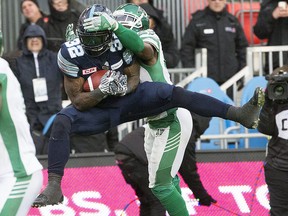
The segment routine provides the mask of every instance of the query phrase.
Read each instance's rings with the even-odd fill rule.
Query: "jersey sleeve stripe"
[[[78,66],[68,61],[62,56],[61,51],[61,49],[58,53],[58,65],[61,71],[65,74],[69,76],[76,77],[78,76],[79,68]]]

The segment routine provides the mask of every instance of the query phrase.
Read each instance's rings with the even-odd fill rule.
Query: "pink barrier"
[[[181,184],[182,194],[186,201],[190,215],[200,215],[204,216],[211,215],[215,216],[236,215],[268,215],[269,207],[268,194],[268,190],[265,183],[263,166],[263,162],[224,162],[220,163],[198,163],[199,172],[203,183],[208,191],[219,203],[210,207],[198,206],[197,202],[194,198],[192,193],[181,179]],[[138,215],[139,210],[138,206],[139,202],[135,199],[134,191],[125,182],[117,166],[111,166],[107,167],[71,168],[66,169],[62,186],[65,197],[63,205],[51,206],[38,209],[30,209],[29,216],[39,215],[46,216],[63,215],[67,216],[78,215],[84,215],[88,213],[99,216],[134,216]],[[47,182],[47,173],[45,170],[44,175],[44,186]]]

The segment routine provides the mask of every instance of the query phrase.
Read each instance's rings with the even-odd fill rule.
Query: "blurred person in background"
[[[140,216],[166,216],[166,209],[161,205],[160,201],[156,198],[149,187],[148,168],[148,162],[144,147],[144,136],[145,126],[143,127],[139,127],[128,134],[115,146],[115,156],[116,162],[122,173],[125,180],[134,190],[140,202]],[[195,199],[198,199],[199,205],[208,206],[217,202],[208,194],[201,181],[197,170],[195,149],[197,140],[204,131],[208,128],[209,124],[210,118],[202,117],[192,113],[193,121],[193,128],[191,136],[185,151],[184,157],[179,172],[185,182],[192,191],[194,195]]]
[[[275,88],[270,88],[269,86],[274,83],[273,79],[269,79],[267,85],[265,96],[265,102],[259,116],[260,122],[259,120],[258,131],[271,137],[268,143],[267,154],[266,156],[264,169],[265,173],[265,178],[268,188],[270,200],[270,216],[281,216],[288,215],[288,153],[288,107],[288,90],[283,94],[283,98],[279,99],[269,96],[276,94],[271,94]],[[283,67],[277,68],[273,71],[272,76],[280,78],[282,77],[284,82],[287,82],[288,69],[288,65],[284,65]]]
[[[267,45],[269,46],[288,45],[288,12],[287,1],[271,0],[264,0],[261,4],[260,12],[256,23],[253,29],[256,36],[261,39],[268,39]],[[279,68],[279,54],[274,51],[273,55],[273,69]],[[287,52],[283,52],[283,64],[288,64],[288,56]],[[266,60],[265,70],[266,74],[269,74],[269,66],[268,54]]]
[[[166,64],[167,68],[173,68],[177,66],[179,62],[179,52],[175,38],[173,34],[171,25],[168,23],[163,15],[163,11],[154,7],[153,5],[153,1],[147,1],[141,0],[143,1],[128,0],[127,3],[133,3],[138,5],[142,7],[146,12],[149,16],[149,28],[154,30],[154,31],[158,36],[159,37],[161,42],[165,60],[166,60]]]
[[[49,19],[48,23],[44,26],[44,30],[46,34],[47,38],[47,47],[48,49],[54,51],[52,52],[58,53],[59,50],[61,45],[66,41],[66,34],[65,36],[67,26],[72,23],[74,28],[76,26],[80,13],[75,10],[71,8],[70,1],[71,0],[48,0],[48,3],[50,11]],[[68,97],[66,93],[64,87],[61,89],[62,93],[62,99],[67,101]]]
[[[60,70],[57,64],[57,54],[47,49],[47,42],[45,33],[41,27],[37,25],[30,25],[23,34],[23,54],[16,59],[16,66],[13,70],[20,83],[23,94],[26,107],[26,113],[30,127],[31,133],[36,146],[37,154],[47,154],[48,145],[47,147],[49,133],[47,136],[43,136],[42,131],[49,118],[54,114],[58,112],[62,109],[61,89],[62,83],[62,79]]]
[[[45,33],[46,33],[48,45],[47,46],[48,49],[53,51],[57,53],[59,51],[60,47],[65,41],[66,40],[65,36],[66,28],[68,24],[73,23],[75,27],[76,25],[80,14],[76,10],[72,9],[70,4],[70,0],[48,0],[48,3],[50,11],[49,20],[47,24],[44,28]]]
[[[248,43],[242,27],[237,18],[228,12],[226,8],[226,0],[208,0],[208,6],[203,10],[199,10],[192,14],[192,18],[186,29],[182,39],[180,54],[183,67],[195,67],[195,49],[200,48],[206,48],[208,57],[207,61],[208,65],[208,76],[214,80],[220,85],[221,85],[243,68],[246,66],[246,48],[248,47]],[[233,93],[230,87],[227,94],[233,99]],[[239,89],[243,85],[241,81],[238,83]]]
[[[44,24],[48,22],[48,18],[47,15],[42,12],[40,8],[37,0],[21,0],[20,7],[20,9],[22,13],[25,18],[25,23],[22,24],[20,28],[19,34],[17,42],[17,46],[19,50],[22,50],[23,39],[23,35],[27,27],[32,24],[36,24],[42,27],[44,26]]]
[[[0,159],[0,189],[1,193],[0,200],[0,215],[6,216],[10,215],[17,216],[27,215],[35,198],[40,191],[43,183],[42,165],[40,164],[35,155],[35,147],[29,131],[29,125],[25,113],[25,107],[21,90],[20,85],[10,68],[8,64],[4,59],[0,58]],[[0,38],[0,46],[2,49],[2,38]]]
[[[20,56],[22,54],[23,42],[23,36],[26,29],[29,25],[34,25],[36,24],[42,27],[48,22],[48,18],[46,14],[43,13],[39,7],[38,1],[36,0],[21,0],[20,3],[20,10],[25,18],[25,22],[21,25],[17,41],[17,47],[16,49],[9,52],[5,52],[2,57],[9,62],[10,67],[15,68],[16,66],[16,58]]]

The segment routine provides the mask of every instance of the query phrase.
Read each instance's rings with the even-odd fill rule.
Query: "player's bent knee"
[[[161,87],[157,88],[157,93],[160,98],[165,99],[171,99],[172,97],[173,89],[176,88],[172,85],[162,85]]]
[[[153,186],[155,187],[151,188],[152,192],[157,198],[161,200],[165,198],[170,195],[173,191],[174,190],[174,186],[171,184],[170,185],[160,186]]]
[[[56,139],[64,139],[68,138],[66,136],[70,134],[71,125],[71,121],[70,118],[64,115],[60,114],[58,114],[55,119],[53,123],[53,129],[52,127],[51,137],[55,138]]]

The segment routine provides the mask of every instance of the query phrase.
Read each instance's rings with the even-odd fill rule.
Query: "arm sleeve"
[[[144,43],[137,33],[132,30],[126,28],[122,25],[119,22],[119,26],[115,33],[125,48],[126,48],[137,54],[138,53],[144,50]]]

